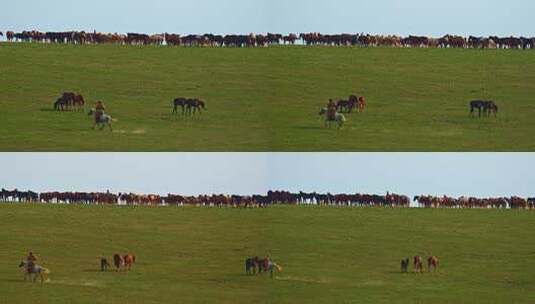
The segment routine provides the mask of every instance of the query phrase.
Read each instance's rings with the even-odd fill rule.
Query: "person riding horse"
[[[332,99],[329,99],[329,102],[327,106],[327,120],[332,121],[336,120],[337,106]]]
[[[101,120],[100,119],[104,113],[105,109],[105,107],[102,101],[97,101],[97,103],[95,107],[95,123],[97,123]]]
[[[29,252],[29,253],[26,259],[27,263],[27,272],[29,273],[33,273],[34,271],[35,265],[35,261],[36,263],[37,259],[33,253],[34,252]]]

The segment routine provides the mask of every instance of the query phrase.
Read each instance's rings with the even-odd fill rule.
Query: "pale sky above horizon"
[[[535,22],[533,16],[535,9],[535,1],[525,0],[459,0],[439,1],[417,0],[382,0],[368,1],[334,0],[206,0],[187,1],[159,0],[148,1],[138,0],[90,1],[68,0],[14,0],[4,2],[0,11],[0,31],[13,30],[19,31],[34,29],[49,31],[79,30],[123,33],[130,32],[157,33],[170,32],[182,34],[192,34],[213,33],[219,34],[242,33],[291,32],[358,33],[441,36],[448,33],[452,34],[484,36],[494,35],[505,36],[535,36]]]
[[[384,194],[388,191],[411,196],[425,194],[436,195],[490,197],[512,196],[535,197],[535,153],[225,153],[4,153],[0,153],[0,187],[11,189],[42,191],[101,191],[167,194],[171,193],[187,195],[210,194],[237,194],[241,195],[264,194],[269,190],[280,190],[314,192]]]

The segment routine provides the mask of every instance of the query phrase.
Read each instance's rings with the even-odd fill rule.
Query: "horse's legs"
[[[111,121],[108,125],[111,132],[113,132]]]

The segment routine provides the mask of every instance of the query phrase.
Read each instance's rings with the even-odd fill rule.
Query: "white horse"
[[[278,265],[278,264],[271,261],[270,261],[268,265],[268,270],[270,273],[270,278],[273,278],[274,274],[275,271],[280,272],[282,272],[283,269],[282,266]]]
[[[95,121],[94,126],[93,124],[93,129],[98,125],[100,125],[100,130],[101,130],[107,125],[109,128],[111,132],[112,130],[112,124],[113,120],[111,116],[107,114],[103,113],[102,114],[98,120],[99,121]],[[96,111],[94,110],[96,109],[91,109],[88,114],[88,116],[95,116]],[[96,116],[95,119],[96,120]]]
[[[39,275],[42,284],[44,281],[48,281],[48,275],[52,272],[48,269],[39,265],[35,264],[32,270],[29,270],[27,266],[29,264],[25,261],[21,261],[20,265],[19,263],[19,268],[24,268],[24,278],[25,282],[29,277],[34,283]],[[33,281],[32,279],[32,275],[34,275]]]
[[[335,114],[335,118],[334,120],[330,119],[327,116],[328,110],[327,108],[323,108],[319,113],[320,116],[325,116],[325,127],[330,127],[332,122],[336,122],[339,130],[340,129],[341,129],[346,121],[346,119],[344,115],[340,113],[336,112]]]

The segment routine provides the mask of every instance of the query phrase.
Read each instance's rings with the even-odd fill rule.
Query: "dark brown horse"
[[[113,257],[115,268],[116,266],[116,272],[121,271],[124,266],[124,260],[122,256],[118,254],[115,254]]]
[[[64,92],[60,98],[58,98],[54,104],[54,109],[56,110],[63,111],[67,111],[73,106],[76,95],[74,93],[70,92]]]
[[[82,95],[80,94],[76,95],[73,98],[72,104],[74,109],[80,110],[83,111],[84,109],[85,101]]]
[[[414,266],[415,273],[416,272],[423,272],[423,264],[422,257],[420,256],[414,256],[413,260]]]
[[[187,99],[186,102],[186,115],[195,115],[196,112],[202,113],[201,110],[206,110],[206,106],[205,102],[199,99],[193,98],[195,99]]]

